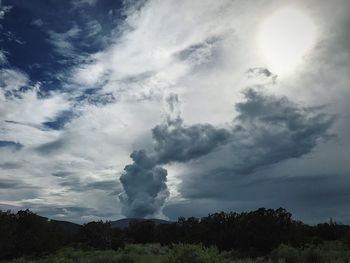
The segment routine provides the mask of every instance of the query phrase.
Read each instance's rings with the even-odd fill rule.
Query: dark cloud
[[[234,121],[231,142],[225,146],[221,152],[193,166],[183,180],[180,191],[185,198],[223,198],[228,195],[233,200],[239,200],[241,193],[239,189],[243,189],[253,197],[258,193],[255,188],[246,189],[245,186],[251,175],[280,162],[295,158],[299,158],[313,151],[319,142],[332,138],[328,131],[336,117],[320,112],[323,107],[306,108],[300,107],[284,97],[270,96],[249,88],[245,93],[245,101],[235,104],[238,115]],[[214,159],[214,163],[202,168],[203,164]],[[215,160],[224,160],[223,162],[215,163]]]
[[[155,145],[154,149],[156,153],[158,163],[164,163],[164,164],[176,161],[179,162],[186,162],[190,160],[198,158],[211,152],[216,148],[228,142],[230,138],[230,131],[222,128],[217,128],[209,124],[200,124],[189,126],[184,126],[182,119],[179,118],[175,120],[170,120],[164,124],[156,126],[152,131],[154,142],[155,140]]]
[[[285,97],[279,97],[263,94],[265,93],[251,88],[244,91],[245,101],[236,104],[236,110],[238,114],[231,127],[219,128],[209,124],[199,124],[188,126],[184,125],[182,118],[169,119],[164,124],[156,126],[152,131],[153,138],[155,143],[154,150],[154,157],[158,164],[167,164],[173,162],[186,162],[206,155],[224,145],[229,145],[233,158],[239,158],[240,164],[235,164],[234,171],[241,173],[251,173],[257,168],[279,162],[286,159],[299,157],[310,152],[320,140],[327,140],[333,136],[327,132],[336,117],[322,112],[323,107],[301,107]]]
[[[298,158],[310,152],[322,140],[327,140],[332,136],[327,132],[334,121],[334,116],[320,112],[322,107],[307,108],[301,107],[286,98],[267,95],[262,91],[249,88],[244,92],[245,100],[236,104],[237,116],[234,120],[232,126],[224,128],[218,128],[209,124],[200,124],[185,126],[180,116],[167,118],[166,122],[152,129],[154,144],[154,150],[148,153],[144,150],[132,152],[131,157],[135,163],[125,166],[125,172],[120,179],[125,191],[121,196],[121,200],[124,205],[124,214],[128,216],[144,216],[153,214],[161,208],[167,196],[166,177],[167,173],[165,169],[158,166],[176,162],[188,162],[192,160],[202,158],[210,154],[210,159],[225,160],[219,167],[209,167],[209,171],[202,171],[200,167],[194,173],[200,174],[199,180],[211,178],[224,182],[237,175],[250,174],[261,168],[292,158]],[[213,188],[209,191],[200,188],[194,180],[192,186],[186,185],[185,189],[190,189],[194,192],[189,191],[191,196],[197,192],[206,196],[214,195],[213,190],[220,192],[220,188]],[[171,95],[167,100],[172,114],[176,109],[175,105],[179,103],[177,95]],[[184,184],[189,182],[184,179]]]
[[[170,112],[165,123],[158,125],[152,129],[152,133],[155,145],[152,153],[147,153],[145,150],[135,151],[130,155],[134,163],[125,167],[125,171],[120,180],[125,191],[120,195],[120,199],[123,205],[123,212],[126,216],[141,217],[154,214],[162,207],[169,194],[166,183],[167,170],[159,166],[173,162],[187,162],[212,152],[216,148],[226,143],[230,137],[229,131],[220,128],[216,128],[209,124],[200,124],[189,126],[185,126],[182,119],[178,115],[178,110],[179,100],[176,94],[171,94],[166,100],[168,104]]]
[[[115,190],[115,189],[117,186],[117,184],[115,180],[104,180],[106,181],[101,181],[91,182],[85,185],[87,189],[98,190],[108,191]]]
[[[61,138],[54,141],[47,143],[43,144],[35,149],[35,150],[41,154],[45,155],[48,154],[52,154],[58,151],[65,146],[65,141]]]
[[[186,162],[212,152],[214,149],[227,142],[229,138],[229,132],[223,129],[218,129],[208,124],[202,125],[184,126],[181,118],[174,120],[169,119],[166,123],[156,126],[152,131],[155,144],[154,150],[151,155],[147,154],[145,150],[138,151],[134,151],[131,156],[134,163],[125,167],[125,172],[120,179],[125,191],[121,196],[121,200],[124,205],[124,214],[128,216],[144,216],[153,214],[158,211],[163,204],[168,194],[166,182],[167,171],[158,165],[174,162]]]
[[[72,191],[79,192],[84,192],[94,190],[100,190],[111,193],[115,191],[115,190],[118,186],[116,181],[114,180],[108,180],[96,181],[84,182],[77,177],[73,172],[69,172],[61,171],[63,172],[58,172],[51,174],[54,176],[59,177],[61,181],[59,183],[61,186],[66,188]]]
[[[163,210],[164,214],[171,220],[176,220],[180,217],[196,217],[200,218],[212,213],[222,211],[230,211],[239,212],[257,210],[255,209],[265,206],[258,201],[254,202],[246,202],[229,200],[209,199],[194,199],[190,200],[186,200],[166,205]]]
[[[123,205],[123,214],[129,217],[144,217],[156,213],[164,203],[169,194],[166,183],[167,172],[164,168],[157,166],[155,160],[147,155],[148,154],[143,150],[139,151],[134,151],[130,156],[135,163],[125,166],[123,175],[119,178],[125,191],[120,195],[120,199]]]
[[[277,78],[277,75],[274,74],[266,68],[259,67],[255,67],[253,68],[249,68],[247,71],[248,77],[255,77],[259,75],[265,75],[266,77],[270,77]]]
[[[214,176],[205,180],[196,180],[195,184],[188,185],[184,185],[182,192],[188,201],[169,205],[164,208],[163,212],[173,220],[178,216],[190,216],[194,214],[198,216],[204,216],[215,211],[245,211],[255,209],[259,207],[284,207],[293,213],[296,218],[304,220],[309,223],[313,223],[325,221],[337,214],[345,223],[350,223],[350,210],[348,206],[350,199],[349,189],[350,183],[349,176],[333,174],[314,175],[287,176],[243,176],[243,175],[222,179]]]
[[[51,173],[52,176],[59,177],[61,178],[66,177],[73,174],[72,172],[66,171],[59,171]]]
[[[63,111],[53,120],[52,120],[42,123],[42,125],[46,128],[57,130],[60,130],[64,128],[67,123],[68,123],[75,117],[73,112],[71,111]]]
[[[259,80],[266,84],[276,84],[276,83],[278,76],[279,75],[276,75],[266,68],[259,67],[255,67],[253,68],[249,68],[246,72],[248,79],[252,79]]]
[[[1,179],[0,184],[0,189],[11,189],[13,190],[20,189],[37,188],[34,186],[30,185],[18,180],[10,179]]]
[[[1,169],[8,170],[13,169],[17,169],[21,167],[21,164],[13,162],[4,162],[6,163],[1,163],[0,166]]]
[[[180,103],[178,95],[174,93],[171,93],[166,99],[166,101],[168,105],[170,112],[174,112],[179,107],[179,103]]]
[[[235,127],[233,133],[233,152],[239,159],[239,164],[235,165],[232,170],[236,173],[250,173],[261,167],[273,164],[291,158],[297,158],[310,152],[317,145],[319,141],[328,139],[332,136],[327,132],[335,120],[335,116],[326,114],[320,111],[323,107],[305,108],[293,103],[285,97],[278,97],[266,95],[253,89],[248,89],[245,93],[245,101],[236,104],[236,109],[239,114],[235,121]]]
[[[20,143],[12,141],[4,141],[0,140],[0,148],[8,148],[14,150],[19,150],[23,148],[23,145]]]
[[[17,210],[30,208],[30,210],[36,213],[41,216],[44,216],[51,219],[63,220],[80,223],[84,223],[85,219],[81,218],[85,215],[96,216],[103,216],[95,209],[90,207],[76,206],[56,206],[50,205],[40,204],[33,202],[22,202],[20,207],[17,207],[16,211]]]

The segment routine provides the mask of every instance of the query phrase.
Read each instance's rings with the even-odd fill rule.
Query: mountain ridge
[[[121,219],[110,221],[105,221],[110,223],[112,228],[117,228],[124,229],[128,227],[131,222],[138,222],[151,221],[155,224],[157,225],[162,224],[170,224],[175,222],[154,218],[147,219],[145,218],[123,218]],[[53,224],[55,224],[64,228],[64,229],[76,231],[82,224],[75,223],[68,221],[51,219],[46,217],[38,216],[48,221]],[[89,221],[85,224],[90,223]]]

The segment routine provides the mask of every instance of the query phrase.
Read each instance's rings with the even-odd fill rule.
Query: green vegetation
[[[289,246],[285,245],[281,245],[276,249],[272,251],[270,257],[273,261],[271,262],[297,263],[343,263],[350,262],[350,249],[341,242],[326,242],[321,244],[308,244],[303,248],[296,248]]]
[[[237,252],[233,251],[224,252],[220,253],[216,248],[212,247],[207,248],[201,245],[178,244],[171,246],[161,246],[157,244],[148,244],[140,245],[132,244],[116,251],[112,250],[82,250],[71,248],[65,248],[60,250],[54,254],[33,258],[22,258],[11,261],[3,261],[3,263],[7,262],[16,263],[109,263],[343,263],[350,262],[350,249],[345,245],[340,242],[326,242],[321,244],[311,244],[301,248],[296,248],[286,245],[281,245],[270,253],[268,256],[254,259],[241,258]]]
[[[22,263],[29,263],[33,262],[44,263],[179,263],[177,262],[186,263],[229,263],[230,261],[226,259],[214,248],[206,248],[200,245],[176,245],[171,248],[154,244],[147,244],[145,245],[129,245],[124,248],[117,251],[109,250],[105,251],[91,250],[78,250],[71,248],[65,248],[52,255],[44,256],[40,258],[23,258],[11,261],[5,261],[3,262]]]

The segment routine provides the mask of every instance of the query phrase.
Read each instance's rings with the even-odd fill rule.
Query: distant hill
[[[49,219],[50,224],[54,224],[59,226],[67,230],[72,231],[78,231],[78,230],[80,226],[79,224],[73,223],[68,221],[52,220]]]
[[[160,219],[153,219],[133,218],[126,218],[122,219],[113,221],[110,221],[112,228],[118,228],[123,229],[129,226],[130,222],[135,221],[140,222],[147,221],[151,221],[157,225],[162,224],[170,224],[174,222]],[[81,225],[79,224],[67,221],[56,220],[47,218],[46,217],[38,216],[48,221],[52,224],[58,225],[59,226],[67,230],[72,231],[77,231]]]
[[[173,222],[160,219],[151,219],[133,218],[125,218],[120,220],[112,221],[110,222],[112,226],[112,228],[118,228],[123,229],[129,226],[130,222],[135,221],[141,222],[144,221],[149,221],[149,220],[153,222],[157,225],[162,224],[169,224],[173,223]]]
[[[76,231],[78,230],[80,226],[79,224],[67,221],[56,220],[45,217],[39,215],[35,215],[45,221],[48,221],[50,224],[59,226],[66,230],[71,231]]]

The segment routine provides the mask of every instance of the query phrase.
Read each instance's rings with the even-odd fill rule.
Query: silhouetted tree
[[[155,241],[160,243],[162,245],[169,245],[173,243],[179,243],[180,238],[179,237],[179,229],[177,225],[173,223],[169,224],[160,224],[156,226],[155,231]]]
[[[15,215],[10,212],[11,211],[4,212],[0,211],[0,259],[8,258],[9,257],[13,255],[15,247],[16,237],[16,232],[17,224],[16,220]]]
[[[124,231],[118,228],[114,228],[116,229],[112,229],[112,240],[111,247],[112,249],[117,250],[125,247],[125,236]]]
[[[84,244],[94,248],[97,249],[103,250],[112,248],[112,231],[111,224],[108,222],[97,221],[99,222],[92,222],[85,224],[84,225],[80,227],[78,234],[78,240]]]
[[[141,221],[133,220],[135,221],[131,221],[127,229],[126,230],[127,236],[131,238],[135,243],[140,243],[144,244],[147,243],[151,243],[155,241],[155,230],[156,226],[151,220]]]

